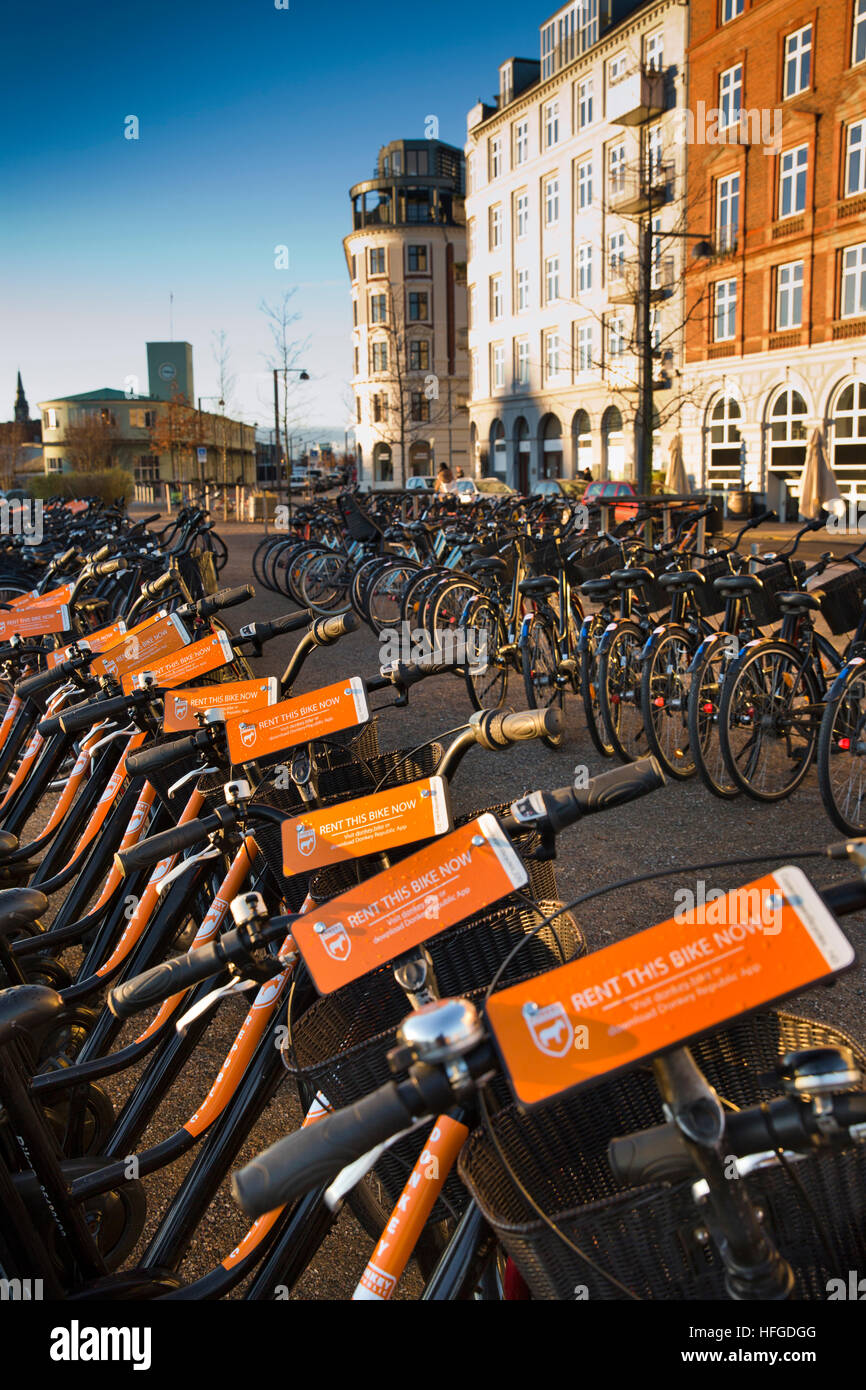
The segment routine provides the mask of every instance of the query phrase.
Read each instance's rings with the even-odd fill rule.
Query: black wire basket
[[[773,625],[781,620],[782,612],[778,602],[778,594],[794,590],[802,580],[806,570],[805,562],[795,559],[792,563],[797,582],[793,582],[787,564],[780,562],[766,566],[758,571],[757,575],[761,583],[761,588],[749,596],[752,613],[759,627]]]
[[[724,612],[726,604],[725,595],[714,587],[714,581],[731,573],[730,565],[725,557],[720,556],[712,559],[699,570],[705,582],[694,591],[697,608],[702,616],[709,617]]]
[[[692,1196],[692,1180],[627,1187],[614,1179],[605,1156],[609,1140],[664,1122],[661,1100],[648,1067],[527,1111],[513,1103],[496,1113],[491,1123],[508,1164],[547,1216],[556,1221],[568,1239],[625,1288],[645,1301],[725,1299],[724,1270]],[[807,1203],[780,1166],[757,1170],[744,1179],[770,1233],[796,1275],[796,1299],[826,1299],[828,1279],[866,1268],[866,1152],[854,1147],[835,1153],[818,1151],[795,1165],[825,1238],[821,1241]],[[458,1171],[509,1255],[516,1263],[535,1298],[565,1300],[580,1298],[615,1300],[629,1297],[573,1251],[543,1223],[516,1187],[485,1128],[477,1128],[461,1152]],[[757,1104],[780,1093],[776,1061],[790,1049],[849,1046],[863,1069],[865,1054],[846,1034],[825,1024],[779,1011],[752,1016],[691,1047],[697,1062],[721,1097],[739,1107]],[[834,1268],[824,1246],[837,1253]]]
[[[395,1044],[397,1027],[412,1010],[406,996],[394,979],[392,966],[386,966],[317,1001],[292,1024],[290,1044],[285,1051],[287,1069],[296,1077],[309,1097],[320,1090],[335,1109],[350,1105],[393,1078],[386,1057]],[[479,1002],[495,973],[513,947],[528,936],[541,918],[529,907],[509,898],[504,903],[430,939],[427,944],[441,997],[466,996]],[[543,973],[585,952],[585,937],[573,916],[564,912],[530,939],[503,973],[502,986]],[[383,1219],[390,1213],[421,1150],[424,1129],[389,1148],[376,1164],[375,1177]],[[430,1216],[432,1223],[461,1212],[469,1199],[456,1174],[452,1172]],[[539,901],[544,916],[555,912],[560,903]],[[406,1072],[399,1072],[395,1079],[405,1079]]]
[[[866,592],[866,573],[858,567],[852,567],[821,584],[817,594],[821,601],[821,613],[833,635],[843,635],[853,631],[861,619]]]

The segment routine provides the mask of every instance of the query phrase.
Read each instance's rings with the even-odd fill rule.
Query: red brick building
[[[703,255],[689,261],[682,425],[687,466],[700,486],[732,488],[745,481],[766,494],[771,505],[795,506],[793,492],[813,427],[821,428],[842,493],[866,501],[866,0],[690,0],[687,225]]]

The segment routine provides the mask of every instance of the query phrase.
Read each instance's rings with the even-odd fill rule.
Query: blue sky
[[[169,338],[169,293],[174,293],[174,336],[194,344],[196,392],[206,396],[217,390],[210,335],[225,329],[237,380],[234,405],[246,420],[269,423],[268,326],[258,306],[296,284],[297,336],[312,339],[303,361],[313,376],[300,407],[310,427],[344,425],[350,361],[349,288],[341,242],[349,227],[349,186],[371,175],[379,146],[394,138],[423,135],[426,116],[437,115],[442,139],[463,146],[466,110],[496,89],[498,64],[510,55],[537,57],[539,25],[552,10],[505,0],[411,4],[383,0],[323,6],[300,0],[279,11],[272,0],[189,0],[137,7],[98,0],[83,7],[49,1],[38,6],[17,6],[7,15],[5,80],[0,85],[3,289],[0,293],[0,418],[9,418],[19,366],[33,413],[38,400],[138,379],[146,391],[145,341]],[[274,247],[289,246],[290,268],[274,269]],[[124,120],[138,116],[140,139],[124,139]]]

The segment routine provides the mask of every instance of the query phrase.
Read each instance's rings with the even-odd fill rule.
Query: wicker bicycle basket
[[[350,1105],[393,1078],[386,1057],[395,1044],[397,1027],[411,1010],[405,995],[394,979],[391,967],[386,966],[332,994],[319,999],[294,1022],[290,1047],[286,1052],[286,1066],[311,1093],[321,1090],[335,1109]],[[427,942],[441,996],[466,996],[479,1001],[508,952],[531,932],[540,919],[535,911],[510,898],[493,909],[477,915]],[[585,940],[576,920],[564,912],[530,939],[502,974],[502,985],[538,975],[585,952]],[[395,1143],[380,1159],[374,1169],[384,1216],[393,1207],[419,1154],[424,1131]],[[468,1197],[455,1172],[451,1174],[429,1218],[434,1222],[464,1210]],[[539,906],[546,916],[555,912],[559,903],[540,901]]]
[[[844,635],[854,630],[861,618],[866,597],[866,573],[855,566],[820,584],[821,612],[833,635]]]
[[[691,1194],[692,1180],[627,1187],[615,1181],[605,1157],[609,1140],[664,1121],[660,1099],[648,1067],[526,1111],[514,1103],[500,1110],[491,1121],[507,1163],[542,1209],[597,1266],[643,1300],[725,1299],[724,1270]],[[852,1147],[835,1153],[818,1151],[795,1166],[807,1196],[806,1200],[782,1168],[775,1166],[754,1172],[745,1181],[773,1239],[794,1270],[796,1299],[824,1299],[828,1279],[864,1267],[866,1256],[866,1152]],[[485,1129],[478,1127],[462,1150],[458,1172],[537,1299],[623,1299],[629,1296],[582,1259],[543,1223],[519,1192]],[[782,1012],[770,1012],[739,1020],[732,1027],[692,1046],[696,1060],[721,1097],[739,1107],[756,1104],[780,1092],[774,1068],[778,1058],[792,1049],[846,1045],[864,1067],[864,1053],[839,1029]],[[832,1268],[826,1247],[835,1252],[839,1268]],[[820,1240],[810,1202],[825,1238]]]

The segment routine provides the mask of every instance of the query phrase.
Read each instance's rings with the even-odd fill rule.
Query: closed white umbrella
[[[691,491],[683,459],[682,442],[681,437],[678,432],[671,441],[669,462],[665,480],[665,490],[683,496]]]
[[[823,436],[820,429],[815,428],[809,440],[804,468],[800,481],[800,514],[807,518],[817,518],[823,509],[841,516],[845,510],[845,504],[839,492],[834,474],[827,460]]]

